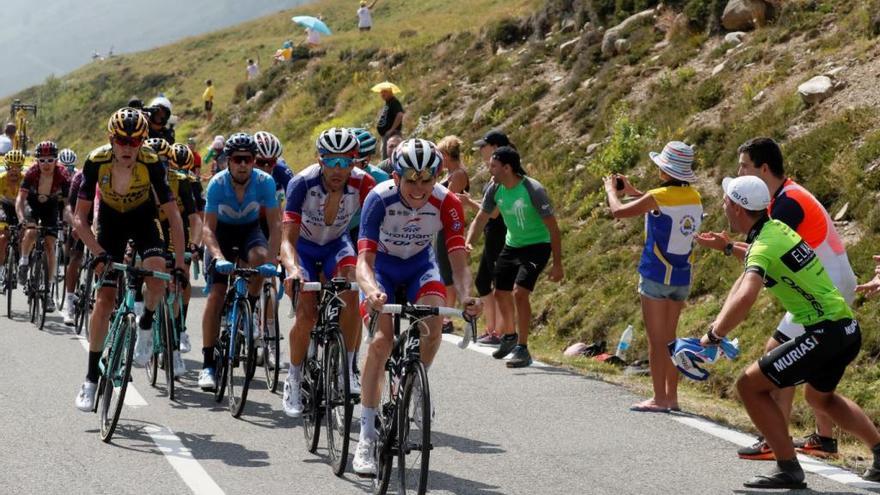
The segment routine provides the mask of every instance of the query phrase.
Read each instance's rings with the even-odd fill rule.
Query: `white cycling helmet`
[[[395,150],[392,157],[392,164],[395,171],[399,176],[404,176],[407,169],[412,170],[417,174],[421,175],[429,171],[431,175],[436,175],[442,162],[442,156],[433,142],[422,139],[409,139],[400,144]]]
[[[164,96],[159,96],[152,99],[148,107],[154,107],[158,106],[167,109],[169,116],[172,114],[173,110],[172,104],[168,98]]]
[[[282,146],[278,138],[274,135],[266,131],[258,131],[253,135],[257,148],[257,155],[262,157],[278,159],[282,153]]]
[[[323,131],[318,137],[316,141],[316,147],[320,155],[332,154],[345,154],[358,150],[358,139],[347,128],[334,128]]]
[[[59,152],[58,161],[67,166],[74,166],[77,161],[77,156],[73,150],[69,148],[65,148]]]

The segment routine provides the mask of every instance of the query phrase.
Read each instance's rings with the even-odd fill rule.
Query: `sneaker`
[[[56,308],[56,306],[55,302],[53,298],[50,297],[46,300],[45,309],[47,313],[51,313],[55,312]]]
[[[180,339],[179,347],[181,353],[189,353],[192,349],[188,333],[180,333],[179,341]]]
[[[452,322],[453,321],[447,321],[443,323],[442,328],[442,333],[445,334],[452,334],[454,331],[454,326]]]
[[[216,388],[216,381],[213,368],[205,368],[201,370],[199,377],[198,382],[199,387],[204,391],[214,391]]]
[[[284,412],[288,417],[297,418],[301,416],[304,408],[302,403],[301,392],[301,382],[293,378],[293,375],[288,374],[284,387],[282,401],[282,408]]]
[[[518,339],[516,333],[512,334],[505,334],[500,340],[499,347],[492,355],[493,358],[498,359],[502,359],[508,355],[518,345],[517,342]]]
[[[349,374],[350,388],[350,393],[353,395],[361,395],[361,387],[359,378],[358,374],[351,370]]]
[[[748,460],[775,460],[775,454],[766,442],[763,437],[759,437],[755,444],[749,446],[740,448],[737,453],[740,458]]]
[[[825,458],[836,456],[838,452],[837,441],[833,438],[823,437],[815,432],[808,436],[794,441],[794,445],[797,451],[808,455]]]
[[[356,447],[355,454],[352,463],[352,469],[356,474],[364,476],[375,476],[377,469],[375,456],[376,444],[375,440],[364,439],[359,441]]]
[[[501,340],[496,333],[492,333],[487,332],[477,338],[476,343],[480,345],[489,346],[498,346],[501,344]]]
[[[134,363],[142,366],[146,365],[152,352],[152,330],[145,330],[139,329],[138,332],[134,356]]]
[[[62,311],[63,323],[67,326],[72,326],[75,324],[74,309],[72,306],[67,306],[67,308]]]
[[[25,263],[25,265],[19,265],[18,270],[18,281],[19,285],[24,286],[27,284],[28,267]]]
[[[527,367],[532,364],[532,359],[527,347],[522,345],[518,345],[513,349],[511,359],[507,360],[506,366],[509,368],[518,368]]]
[[[187,370],[185,363],[182,358],[180,351],[173,351],[173,360],[174,374],[177,378],[185,374]]]
[[[75,401],[76,408],[84,412],[90,412],[94,409],[97,387],[97,383],[93,383],[87,380],[83,382],[83,383]]]

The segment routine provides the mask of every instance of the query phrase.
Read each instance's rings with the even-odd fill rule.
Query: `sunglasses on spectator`
[[[40,163],[53,163],[57,161],[57,159],[55,158],[49,157],[51,158],[39,158],[38,161]]]
[[[124,137],[118,136],[114,138],[114,142],[120,146],[135,147],[139,147],[142,145],[144,140],[141,138]]]
[[[401,175],[404,180],[412,182],[428,182],[434,178],[434,172],[430,169],[424,169],[420,172],[410,168],[406,168]]]
[[[254,157],[249,155],[234,155],[229,158],[229,162],[236,164],[246,164],[254,162]]]
[[[256,164],[258,167],[262,167],[275,166],[278,160],[274,159],[267,159],[257,158],[256,160]]]
[[[329,157],[327,158],[321,158],[322,164],[330,168],[347,168],[351,167],[354,161],[352,158],[346,157]]]

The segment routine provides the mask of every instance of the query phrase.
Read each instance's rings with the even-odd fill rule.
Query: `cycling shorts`
[[[225,260],[234,261],[234,249],[238,247],[238,259],[247,262],[249,253],[253,248],[259,247],[268,248],[267,239],[263,234],[258,221],[245,224],[229,224],[218,221],[215,236]],[[227,285],[228,281],[228,275],[220,274],[215,271],[211,272],[212,283],[216,284]],[[205,255],[205,270],[207,274],[207,267],[211,267],[212,258],[207,249]]]
[[[166,249],[168,253],[174,253],[174,248],[170,231],[170,224],[168,220],[160,221],[164,239],[165,239],[166,243]],[[184,243],[185,249],[186,251],[190,244],[190,234],[188,222],[185,220],[183,221],[184,239]]]
[[[495,290],[512,291],[515,285],[533,291],[542,270],[547,266],[551,253],[551,245],[547,243],[540,243],[516,248],[505,245],[496,261],[494,271]]]
[[[57,201],[52,200],[45,203],[40,203],[28,201],[25,207],[25,219],[26,223],[38,225],[44,227],[54,228],[58,226],[58,222],[60,206]]]
[[[149,202],[126,212],[121,213],[111,208],[100,208],[97,220],[97,242],[115,262],[123,263],[128,242],[133,239],[136,253],[144,260],[151,257],[162,257],[164,253],[164,241],[160,225],[155,208]],[[104,287],[115,287],[119,272],[114,272],[106,277],[104,283]]]
[[[11,226],[18,225],[18,217],[13,204],[0,203],[0,223],[4,223]]]
[[[406,260],[380,252],[376,252],[375,267],[375,274],[377,282],[387,297],[387,303],[394,303],[397,289],[404,289],[409,302],[416,303],[421,298],[428,295],[436,295],[446,300],[446,289],[442,279],[432,251],[428,249],[417,255]]]
[[[308,282],[319,281],[318,265],[321,265],[325,279],[329,280],[337,275],[342,268],[356,266],[357,256],[350,239],[347,235],[343,236],[322,246],[302,238],[298,239],[296,246],[297,253],[304,280]]]
[[[847,366],[857,357],[861,346],[861,337],[860,328],[857,321],[850,319],[828,321],[804,328],[805,332],[796,338],[786,341],[759,359],[758,364],[764,375],[780,388],[784,388],[807,383],[820,392],[833,392],[843,376]]]

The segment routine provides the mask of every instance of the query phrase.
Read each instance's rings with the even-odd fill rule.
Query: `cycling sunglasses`
[[[259,167],[266,167],[273,166],[273,167],[276,165],[277,161],[276,159],[265,159],[257,158],[255,164]]]
[[[55,163],[57,160],[57,158],[53,158],[51,157],[49,158],[39,158],[37,161],[42,164],[49,163]]]
[[[141,138],[134,138],[130,137],[116,136],[113,141],[120,146],[135,147],[140,147],[143,143],[145,141]]]
[[[412,182],[426,182],[434,178],[434,172],[430,169],[424,169],[419,171],[409,168],[403,170],[401,176],[404,180]]]
[[[347,168],[351,167],[354,161],[352,158],[346,157],[330,157],[326,158],[321,158],[321,163],[326,166],[330,168]]]
[[[246,164],[250,163],[254,161],[254,157],[247,155],[233,155],[229,157],[229,162],[236,164]]]

